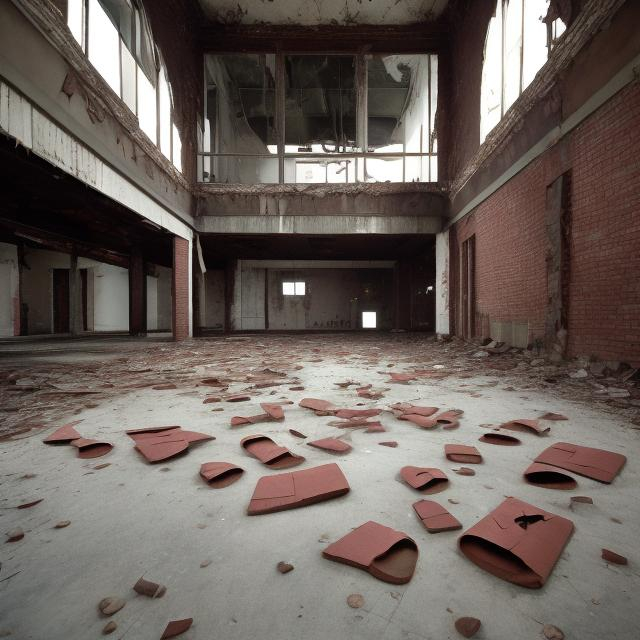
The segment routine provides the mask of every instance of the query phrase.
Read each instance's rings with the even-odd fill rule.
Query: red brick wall
[[[183,340],[189,337],[190,324],[189,319],[189,267],[190,261],[189,242],[185,239],[175,236],[174,241],[173,272],[172,299],[173,335],[175,340]]]
[[[476,234],[476,293],[478,314],[484,321],[479,330],[488,325],[487,320],[530,322],[530,338],[543,337],[546,305],[545,218],[546,187],[567,169],[572,171],[571,201],[572,212],[568,356],[592,355],[602,359],[640,364],[640,88],[636,82],[621,91],[563,140],[537,159],[481,204],[468,216],[455,225],[455,253],[459,256],[460,244],[472,234]]]

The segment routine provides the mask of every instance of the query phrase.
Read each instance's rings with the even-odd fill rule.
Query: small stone
[[[109,621],[105,626],[102,631],[103,636],[104,635],[108,635],[115,631],[117,628],[117,624],[113,621]]]
[[[17,528],[7,533],[7,538],[8,536],[7,542],[11,543],[16,542],[24,538],[24,532],[21,528]]]
[[[111,465],[111,463],[102,463],[92,468],[95,470],[100,470],[105,468]]]
[[[569,377],[573,379],[582,379],[588,377],[588,372],[584,369],[581,369],[569,374]]]
[[[612,551],[604,548],[602,550],[601,557],[606,561],[610,563],[621,565],[626,565],[629,563],[627,558]]]
[[[98,607],[101,613],[106,616],[110,616],[114,614],[125,606],[125,602],[122,598],[116,597],[108,597],[103,599],[99,602]]]
[[[477,633],[481,626],[481,620],[471,617],[461,617],[455,621],[455,628],[460,634],[466,638],[471,638]]]
[[[533,367],[544,366],[545,362],[544,358],[537,358],[530,361],[530,365]]]
[[[399,445],[398,444],[396,441],[386,441],[384,442],[380,442],[378,443],[379,445],[388,447],[395,448]]]
[[[542,631],[544,636],[547,640],[564,640],[564,633],[558,628],[556,626],[548,624],[544,626]]]
[[[459,504],[459,501],[451,498],[449,498],[448,501],[449,503],[454,504]]]
[[[459,475],[466,476],[475,476],[475,472],[473,469],[466,467],[462,467],[458,469],[453,469],[454,472]]]
[[[277,569],[281,574],[285,574],[293,570],[294,566],[288,563],[282,561],[277,564]]]
[[[31,479],[36,477],[36,474],[31,473],[27,473],[22,476],[22,479]]]
[[[205,568],[209,566],[211,564],[212,560],[208,559],[203,561],[200,564],[200,568]]]
[[[572,496],[570,499],[572,503],[576,503],[593,504],[593,499],[587,496]]]
[[[480,350],[482,351],[478,351],[473,354],[472,357],[477,358],[482,358],[490,356],[488,355],[490,354],[486,351]]]
[[[196,525],[198,529],[203,529],[207,528],[207,524],[201,523],[200,523]]]
[[[69,520],[65,520],[58,522],[54,527],[54,528],[59,529],[65,528],[69,526],[71,523],[71,521]]]
[[[360,594],[352,594],[347,597],[347,603],[349,607],[356,609],[361,608],[364,604],[364,597]]]

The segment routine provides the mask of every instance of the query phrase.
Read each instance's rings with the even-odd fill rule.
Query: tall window
[[[542,21],[548,10],[549,0],[497,0],[495,12],[489,24],[485,46],[482,78],[481,101],[481,143],[502,118],[508,109],[530,83],[547,60],[551,50],[564,31],[564,25],[559,18],[548,25]]]
[[[206,102],[203,143],[200,158],[200,178],[206,182],[253,183],[437,182],[437,146],[435,125],[437,104],[437,55],[379,55],[283,54],[205,55],[205,88]]]
[[[178,131],[173,122],[172,96],[165,67],[153,42],[150,29],[143,11],[136,0],[67,0],[67,23],[71,32],[93,65],[113,90],[138,118],[140,128],[174,165],[181,171],[181,143]]]

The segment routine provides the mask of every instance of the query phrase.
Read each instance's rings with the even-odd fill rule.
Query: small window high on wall
[[[537,73],[547,60],[551,49],[564,30],[564,25],[560,19],[556,19],[549,27],[543,22],[549,7],[549,0],[497,0],[494,15],[489,23],[485,45],[482,78],[481,103],[480,140],[481,144],[490,132],[498,123],[509,108],[532,81]]]
[[[179,133],[173,121],[172,97],[166,69],[154,44],[149,26],[143,11],[137,0],[67,0],[67,24],[72,34],[95,68],[112,89],[138,118],[140,128],[180,172],[182,164]]]
[[[304,281],[283,281],[282,286],[282,292],[284,296],[305,296],[306,284]]]

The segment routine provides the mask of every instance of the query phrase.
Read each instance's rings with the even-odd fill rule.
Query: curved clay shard
[[[258,515],[296,508],[332,499],[345,494],[350,490],[348,482],[337,464],[333,463],[308,469],[260,478],[254,491],[247,511],[248,515]]]
[[[146,580],[141,577],[136,583],[133,588],[137,593],[153,598],[160,598],[166,593],[166,586]]]
[[[459,475],[464,476],[475,476],[475,472],[473,469],[466,467],[461,467],[457,469],[453,469],[454,472]]]
[[[247,395],[234,395],[232,396],[228,396],[223,399],[227,402],[240,402],[247,401],[251,399],[251,397]]]
[[[227,462],[210,462],[201,464],[200,474],[212,488],[224,488],[236,482],[244,472],[242,468]]]
[[[189,443],[183,438],[178,435],[171,438],[151,439],[146,439],[137,443],[135,449],[145,457],[149,463],[154,463],[163,461],[176,456],[184,452],[188,449]]]
[[[37,500],[26,503],[21,504],[14,508],[21,509],[25,509],[30,508],[37,505],[38,504],[44,500],[42,499],[37,499]]]
[[[415,511],[422,523],[429,533],[435,533],[460,529],[462,528],[461,523],[445,508],[435,501],[427,500],[421,500],[412,505]]]
[[[289,429],[289,434],[290,432],[293,436],[301,438],[305,438],[308,437],[304,434],[298,431],[293,429]]]
[[[434,493],[443,489],[448,485],[448,479],[445,473],[439,469],[435,468],[423,468],[412,466],[406,466],[401,469],[400,474],[403,480],[408,484],[415,489],[420,490],[426,493]]]
[[[81,421],[75,421],[59,428],[42,441],[45,443],[50,444],[67,444],[74,440],[80,439],[81,435],[73,427]]]
[[[436,419],[432,417],[427,417],[417,414],[404,414],[398,417],[397,419],[411,422],[424,429],[431,429],[437,427],[438,423]]]
[[[455,621],[455,628],[463,637],[468,638],[472,638],[479,630],[481,626],[481,622],[479,619],[471,617],[461,617]]]
[[[84,459],[88,459],[100,457],[107,454],[112,450],[113,446],[112,444],[95,440],[83,438],[79,438],[70,442],[70,444],[78,449],[78,457]]]
[[[161,434],[167,435],[166,432],[180,430],[181,426],[163,426],[159,427],[153,427],[128,430],[124,432],[136,442],[149,438],[157,437]]]
[[[387,372],[390,377],[390,382],[407,384],[411,381],[418,379],[414,374],[405,373],[401,373]]]
[[[445,454],[448,459],[452,461],[470,464],[478,464],[482,462],[482,457],[479,451],[475,447],[466,445],[446,444],[445,447]]]
[[[610,563],[621,565],[626,565],[629,563],[627,558],[612,551],[607,549],[603,548],[601,553],[601,557],[606,561]]]
[[[193,618],[188,618],[190,619],[185,619],[174,621],[169,622],[166,627],[160,640],[166,640],[175,637],[184,633],[190,628],[193,622]]]
[[[314,411],[318,411],[322,412],[331,413],[337,410],[338,408],[334,406],[331,402],[324,400],[309,398],[304,398],[299,402],[299,406],[305,408],[310,409]]]
[[[402,414],[406,414],[417,415],[425,417],[428,417],[438,412],[438,407],[425,407],[414,405],[407,403],[395,403],[389,407],[394,411],[400,412]]]
[[[479,441],[490,444],[506,446],[516,446],[521,444],[521,441],[517,438],[501,431],[493,431],[485,434],[479,438]]]
[[[338,439],[332,438],[327,438],[306,443],[310,446],[335,453],[346,453],[352,449],[351,445]]]
[[[374,433],[385,432],[386,430],[383,425],[379,422],[372,422],[370,423],[369,423],[365,431],[365,433]]]
[[[502,504],[462,535],[459,540],[460,550],[473,562],[483,569],[502,579],[527,588],[539,588],[543,586],[573,532],[573,524],[570,520],[545,511],[515,498],[508,498]]]
[[[534,462],[525,470],[523,476],[528,483],[544,488],[564,490],[570,490],[576,488],[577,484],[576,480],[567,474],[563,473],[553,466]]]
[[[270,438],[260,434],[244,437],[241,441],[241,446],[246,450],[248,454],[256,458],[266,465],[272,468],[279,469],[295,466],[305,461],[304,457],[291,453],[287,448],[276,445],[274,441]]]
[[[534,461],[561,468],[586,477],[605,483],[611,483],[627,461],[624,455],[604,450],[575,445],[570,443],[559,442],[544,450]]]
[[[284,413],[283,408],[280,404],[272,403],[261,403],[261,407],[266,413],[253,416],[236,416],[231,418],[231,426],[238,426],[246,424],[254,424],[263,422],[278,421],[284,420]]]
[[[437,415],[435,419],[439,425],[443,426],[444,429],[453,429],[459,427],[459,419],[463,412],[462,410],[457,409],[453,409],[441,413]]]
[[[541,425],[538,420],[518,419],[501,424],[499,428],[516,431],[525,432],[532,432],[537,435],[541,435],[550,431],[550,427]]]
[[[569,419],[565,416],[561,414],[550,412],[548,412],[541,416],[540,415],[540,419],[547,420],[556,421],[567,420]]]
[[[382,446],[390,447],[391,448],[395,448],[398,446],[398,442],[394,441],[386,441],[382,442],[377,443]]]
[[[350,409],[340,409],[334,412],[337,417],[350,420],[356,418],[365,418],[372,417],[380,415],[382,411],[381,409],[364,409],[360,410]]]
[[[418,557],[418,549],[415,541],[405,534],[370,520],[328,547],[323,552],[323,556],[328,559],[365,570],[375,577],[383,581],[394,584],[403,584],[409,582],[413,575]]]

